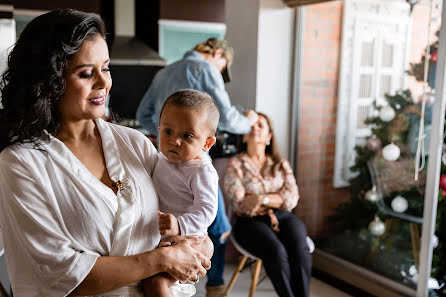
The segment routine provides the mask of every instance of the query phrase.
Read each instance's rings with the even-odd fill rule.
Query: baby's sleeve
[[[207,234],[207,229],[212,223],[216,217],[218,205],[218,175],[213,165],[209,162],[204,162],[202,166],[196,170],[190,179],[190,185],[194,198],[193,204],[189,211],[178,217],[177,217],[180,228],[181,235],[200,235]]]

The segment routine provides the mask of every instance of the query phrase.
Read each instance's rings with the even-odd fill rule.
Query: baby
[[[159,146],[160,150],[153,174],[153,181],[159,195],[159,228],[161,236],[192,235],[202,236],[207,234],[207,229],[214,220],[216,216],[218,204],[218,175],[209,157],[206,153],[216,141],[215,134],[219,120],[219,112],[218,107],[210,95],[193,89],[183,89],[171,95],[165,102],[160,114],[159,133]],[[182,285],[177,283],[170,290],[169,286],[173,281],[166,273],[155,277],[150,286],[144,284],[146,295],[150,295],[149,290],[158,292],[158,296],[175,296],[171,294]],[[208,251],[201,251],[199,247],[195,247],[209,258],[213,255]]]

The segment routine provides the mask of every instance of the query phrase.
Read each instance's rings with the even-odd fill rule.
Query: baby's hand
[[[160,235],[165,236],[163,235],[173,236],[180,235],[179,228],[179,226],[177,218],[173,215],[169,213],[165,213],[158,211],[159,221],[159,227]]]

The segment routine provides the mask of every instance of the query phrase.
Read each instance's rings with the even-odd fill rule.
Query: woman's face
[[[99,36],[84,41],[80,49],[68,64],[65,74],[66,85],[65,92],[59,103],[59,108],[61,115],[63,121],[70,121],[89,120],[99,118],[103,116],[105,111],[105,103],[112,84],[112,81],[109,69],[109,55],[107,45],[104,39]]]
[[[272,135],[270,132],[269,126],[267,121],[266,118],[261,115],[259,115],[257,122],[254,123],[249,133],[244,135],[244,139],[248,144],[251,143],[258,143],[265,144],[271,140]]]

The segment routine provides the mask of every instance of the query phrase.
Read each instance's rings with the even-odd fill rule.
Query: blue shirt
[[[189,51],[184,55],[183,59],[169,65],[158,72],[155,76],[149,88],[143,97],[137,109],[136,118],[145,129],[152,135],[158,135],[158,129],[160,112],[165,100],[172,94],[180,89],[189,88],[195,89],[206,92],[212,96],[218,106],[220,113],[219,129],[236,134],[243,134],[248,133],[251,129],[251,125],[247,117],[243,116],[235,107],[231,105],[229,96],[225,89],[222,76],[217,67],[206,61],[202,57],[197,51]]]

